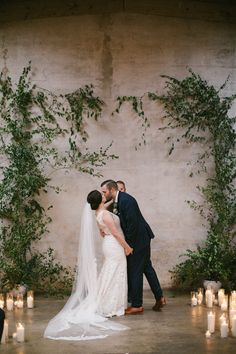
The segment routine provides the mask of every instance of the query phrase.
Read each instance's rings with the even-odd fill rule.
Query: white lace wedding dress
[[[116,315],[117,316],[123,315],[127,306],[127,272],[126,257],[123,248],[114,236],[112,236],[103,221],[103,215],[110,212],[106,210],[102,210],[97,216],[97,221],[100,228],[105,234],[102,246],[104,258],[104,262],[98,279],[98,312],[102,315],[109,317]],[[112,216],[117,228],[123,236],[123,234],[120,225],[119,216],[110,213]]]
[[[128,327],[114,320],[108,320],[108,317],[123,315],[127,304],[127,273],[126,258],[123,247],[119,243],[106,227],[103,221],[104,213],[110,213],[104,209],[97,216],[97,222],[100,228],[104,231],[105,235],[102,241],[102,246],[104,258],[103,264],[99,276],[97,276],[97,261],[95,251],[95,237],[99,236],[94,234],[94,214],[92,214],[90,206],[87,203],[82,216],[79,247],[77,278],[71,295],[64,307],[48,324],[44,333],[44,337],[57,340],[87,340],[103,338],[115,331],[120,331],[129,329]],[[118,217],[111,213],[117,227],[122,234]]]

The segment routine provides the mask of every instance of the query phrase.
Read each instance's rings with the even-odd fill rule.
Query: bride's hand
[[[132,248],[129,246],[125,248],[125,255],[127,256],[133,253],[133,248]]]

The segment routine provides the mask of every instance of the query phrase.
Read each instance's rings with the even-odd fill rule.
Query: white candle
[[[226,338],[228,335],[228,325],[225,321],[221,323],[220,330],[221,334],[221,338]]]
[[[12,311],[13,309],[13,300],[12,299],[8,299],[6,300],[7,308],[8,311]]]
[[[234,315],[232,319],[232,336],[235,337],[236,337],[236,315]]]
[[[201,305],[202,303],[203,298],[202,289],[199,289],[198,292],[197,297],[197,301],[198,305]]]
[[[2,344],[5,344],[8,340],[8,321],[6,320],[4,320],[4,324],[2,336],[1,341]]]
[[[208,321],[208,330],[210,333],[214,333],[215,329],[215,315],[212,311],[210,312],[209,312],[207,317]]]
[[[27,297],[27,307],[29,308],[33,308],[34,306],[34,300],[32,296],[28,296],[30,297]]]
[[[227,311],[227,307],[228,308],[226,300],[224,299],[222,303],[221,304],[221,310],[223,311]]]
[[[236,303],[236,292],[234,289],[231,293],[232,302],[233,301],[235,301]]]
[[[205,294],[206,298],[206,305],[209,309],[210,308],[213,306],[213,296],[212,291],[213,290],[209,289],[208,290],[207,289]]]
[[[33,291],[28,291],[27,296],[27,307],[29,308],[33,308],[34,306],[34,300]]]
[[[20,323],[17,324],[16,338],[18,342],[24,342],[25,331],[24,326]]]
[[[196,306],[197,304],[197,299],[195,295],[193,295],[193,297],[191,299],[191,306]]]
[[[236,311],[236,301],[232,300],[230,304],[231,309],[235,309]]]
[[[224,294],[225,290],[223,289],[219,289],[218,294],[218,303],[220,307],[224,299],[225,295]]]
[[[205,334],[206,338],[210,338],[211,336],[211,334],[209,330],[207,330]]]
[[[231,327],[232,327],[233,319],[234,316],[236,316],[236,309],[230,309],[229,314]]]
[[[220,321],[220,325],[224,322],[226,322],[226,317],[224,313],[220,316],[219,321]]]
[[[18,300],[17,303],[17,308],[21,309],[22,307],[23,309],[23,300]]]

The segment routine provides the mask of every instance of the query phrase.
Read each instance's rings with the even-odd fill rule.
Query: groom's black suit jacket
[[[127,242],[134,250],[136,252],[150,245],[150,241],[154,236],[153,232],[141,213],[137,201],[132,196],[125,192],[119,192],[118,199],[118,214],[120,218],[121,227],[124,233]]]

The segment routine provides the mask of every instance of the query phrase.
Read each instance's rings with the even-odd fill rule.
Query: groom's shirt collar
[[[118,190],[114,201],[116,203],[118,203],[118,198],[119,192]]]

